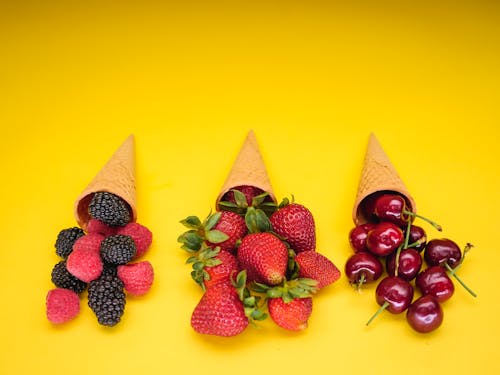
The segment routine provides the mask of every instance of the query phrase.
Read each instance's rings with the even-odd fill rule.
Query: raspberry
[[[87,285],[86,283],[80,280],[75,277],[67,270],[65,261],[61,261],[53,267],[51,274],[51,279],[55,286],[59,288],[63,288],[71,290],[78,294],[82,293],[85,289]]]
[[[73,247],[73,251],[77,250],[78,251],[88,251],[92,252],[99,253],[101,243],[104,238],[104,236],[100,234],[95,233],[91,233],[81,237],[74,243]]]
[[[135,258],[141,257],[147,250],[150,246],[152,242],[152,232],[146,227],[138,223],[132,223],[128,224],[117,231],[117,234],[126,235],[130,236],[134,240],[136,247],[136,253]]]
[[[126,301],[126,297],[123,290],[124,286],[123,282],[117,277],[115,268],[106,268],[99,278],[89,283],[88,292],[88,304],[97,317],[99,324],[107,326],[114,326],[120,321],[124,311]]]
[[[70,228],[64,229],[58,233],[58,235],[55,243],[56,253],[59,256],[65,260],[72,251],[75,241],[81,237],[85,234],[81,228],[77,227]]]
[[[73,291],[62,288],[56,288],[49,291],[46,297],[46,314],[49,321],[56,324],[64,323],[73,319],[80,313],[80,303],[79,296]]]
[[[103,263],[99,251],[94,250],[95,244],[91,243],[92,246],[74,246],[74,249],[68,257],[66,261],[66,268],[73,276],[87,283],[98,278],[103,270]],[[85,237],[91,236],[89,234]]]
[[[122,198],[114,194],[107,192],[96,192],[93,196],[88,208],[91,217],[97,219],[110,226],[125,226],[131,219],[131,215],[129,206]]]
[[[100,248],[100,253],[103,261],[109,264],[116,265],[120,265],[128,263],[135,256],[136,252],[136,248],[134,240],[130,236],[124,235],[113,235],[105,238],[102,242]]]
[[[131,295],[142,295],[148,292],[152,285],[154,277],[154,273],[152,265],[147,261],[140,262],[126,265],[117,266],[118,276],[122,281],[126,292]]]
[[[97,219],[91,218],[88,223],[87,226],[87,232],[90,234],[99,234],[105,236],[115,234],[116,231],[116,227],[112,227]]]

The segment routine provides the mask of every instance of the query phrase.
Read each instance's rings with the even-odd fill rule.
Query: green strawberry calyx
[[[251,290],[247,286],[247,275],[246,270],[241,270],[237,275],[235,279],[232,279],[232,284],[236,289],[240,300],[243,302],[245,314],[249,320],[249,322],[255,325],[255,321],[261,321],[266,319],[269,315],[265,312],[266,308],[266,299],[254,294],[252,294]]]
[[[201,250],[205,241],[215,244],[221,243],[228,239],[228,235],[216,229],[213,229],[220,219],[221,215],[221,212],[217,212],[208,214],[205,220],[201,221],[197,216],[189,216],[179,222],[189,229],[189,230],[183,233],[178,237],[177,242],[184,244],[180,247],[190,253],[195,253]]]
[[[198,253],[190,257],[186,260],[186,264],[192,264],[191,278],[203,289],[201,290],[206,291],[205,281],[210,280],[210,276],[206,269],[208,267],[215,267],[223,262],[217,258],[221,248],[217,246],[213,249],[202,244],[203,248]]]
[[[277,207],[274,202],[265,201],[269,194],[268,192],[264,192],[252,198],[252,202],[250,206],[248,205],[245,194],[240,191],[236,189],[231,189],[234,195],[234,199],[236,203],[231,202],[227,201],[220,201],[218,204],[220,209],[234,212],[244,217],[247,213],[248,209],[252,207],[261,210],[269,216],[275,211]]]
[[[316,280],[308,278],[298,278],[290,280],[285,280],[280,286],[271,286],[256,282],[252,282],[251,289],[255,292],[264,294],[268,299],[277,298],[282,298],[285,303],[287,303],[297,298],[307,298],[312,296],[318,290],[317,286],[318,282]]]

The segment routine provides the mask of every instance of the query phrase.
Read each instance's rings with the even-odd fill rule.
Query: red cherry
[[[454,293],[454,285],[452,281],[448,276],[445,269],[439,266],[431,266],[417,275],[415,282],[416,287],[421,291],[423,295],[431,295],[436,298],[439,302],[443,302],[449,299]]]
[[[461,250],[457,244],[453,241],[449,239],[443,238],[441,239],[434,239],[428,242],[425,249],[424,254],[424,258],[428,265],[433,266],[437,265],[441,265],[445,262],[452,268],[456,267],[460,264],[462,256]]]
[[[422,227],[414,225],[411,225],[410,229],[409,238],[409,245],[414,245],[411,247],[418,251],[420,251],[424,250],[427,242],[427,238],[425,230]]]
[[[351,230],[349,234],[349,241],[352,248],[355,252],[368,251],[366,244],[366,238],[369,231],[373,229],[375,225],[371,223],[366,223],[358,225]]]
[[[359,212],[362,217],[368,222],[375,223],[379,221],[375,213],[375,204],[377,199],[382,195],[388,193],[383,191],[379,191],[371,194],[364,198],[360,204],[359,208]]]
[[[375,215],[382,221],[387,221],[395,224],[400,227],[406,227],[409,220],[413,220],[413,216],[406,215],[407,208],[405,199],[401,195],[395,194],[384,194],[377,199],[375,203]]]
[[[436,298],[430,295],[424,295],[419,298],[410,305],[407,311],[406,317],[409,324],[414,330],[420,333],[428,333],[438,328],[441,324],[443,320],[443,311],[440,304]]]
[[[370,283],[378,279],[382,275],[383,269],[382,264],[378,258],[371,254],[366,252],[359,252],[352,255],[347,261],[345,265],[345,274],[350,283],[358,286],[358,288],[365,283]]]
[[[416,277],[420,270],[422,265],[422,258],[419,252],[413,248],[408,248],[400,251],[398,257],[398,252],[395,252],[389,255],[386,260],[386,265],[387,273],[391,276],[397,276],[407,281],[411,281]],[[399,258],[397,268],[396,265],[396,259]]]
[[[366,324],[369,325],[374,318],[379,315],[382,311],[387,310],[394,314],[398,314],[406,310],[412,302],[414,292],[412,285],[408,282],[398,277],[388,276],[379,283],[376,289],[376,301],[381,306],[374,315],[370,318]]]
[[[387,256],[398,248],[404,242],[404,236],[402,230],[395,224],[388,222],[383,222],[376,224],[375,228],[368,232],[366,243],[369,251],[378,256]]]
[[[403,228],[407,227],[409,223],[413,221],[416,216],[434,226],[438,231],[442,231],[441,226],[433,221],[412,211],[407,207],[407,203],[404,197],[399,194],[386,193],[381,195],[376,199],[374,211],[377,218],[381,221],[386,221],[391,222]]]

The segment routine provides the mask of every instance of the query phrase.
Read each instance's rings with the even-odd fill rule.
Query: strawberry
[[[222,249],[234,253],[239,241],[247,232],[245,220],[237,214],[229,211],[221,211],[210,215],[202,222],[197,216],[190,216],[180,222],[190,229],[179,236],[178,241],[183,244],[182,248],[191,253],[198,252],[205,245],[212,247],[218,246]]]
[[[269,215],[276,210],[276,204],[270,194],[257,187],[248,185],[240,185],[242,186],[237,186],[227,192],[218,203],[218,210],[231,211],[243,216],[245,215],[248,208],[252,207],[261,209]]]
[[[218,283],[231,281],[232,278],[235,277],[239,270],[239,266],[236,257],[227,251],[221,250],[215,258],[221,262],[220,264],[210,267],[206,267],[205,270],[210,278],[204,280],[204,284],[205,288],[209,288]]]
[[[251,233],[244,237],[237,251],[237,258],[242,269],[246,269],[248,274],[248,281],[255,281],[270,285],[276,285],[281,283],[285,277],[288,261],[288,250],[284,243],[274,235],[268,232],[261,232],[259,233]]]
[[[243,218],[237,214],[229,211],[221,211],[220,217],[213,229],[218,230],[223,233],[229,237],[225,241],[218,243],[213,243],[207,240],[207,245],[211,247],[219,246],[223,250],[233,253],[235,253],[238,242],[240,241],[247,232],[247,228],[245,222]]]
[[[270,220],[274,231],[288,243],[293,250],[297,253],[305,251],[315,250],[316,244],[315,222],[311,212],[304,206],[296,203],[289,203],[287,198],[283,202],[275,212],[271,215]]]
[[[236,289],[229,283],[222,282],[208,289],[203,295],[193,312],[191,318],[191,325],[196,332],[203,334],[222,336],[234,336],[239,334],[245,330],[249,323],[248,319],[245,314],[244,306],[238,295]]]
[[[235,190],[243,193],[247,206],[252,206],[252,201],[254,197],[263,193],[263,190],[254,186],[246,185],[242,185],[234,188],[227,192],[221,200],[230,202],[234,204],[238,204],[239,197],[235,194]]]
[[[274,322],[279,326],[285,329],[293,331],[300,331],[307,328],[308,320],[312,313],[312,300],[311,296],[306,298],[294,298],[291,302],[286,302],[281,298],[272,298],[268,300],[268,305],[269,315]]]
[[[236,276],[239,271],[239,267],[236,257],[232,254],[226,251],[218,249],[205,248],[195,256],[191,257],[187,260],[187,263],[192,263],[193,270],[191,273],[193,280],[199,284],[203,290],[205,290],[212,286],[221,282],[229,282]]]
[[[306,251],[298,253],[295,257],[295,261],[299,267],[298,276],[302,278],[309,278],[318,281],[317,288],[320,289],[336,281],[340,278],[340,271],[327,257],[315,251]]]

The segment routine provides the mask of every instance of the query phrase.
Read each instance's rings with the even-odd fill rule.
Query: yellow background
[[[1,171],[0,270],[0,371],[1,375],[45,373],[60,374],[330,373],[499,373],[500,294],[498,230],[500,84],[500,3],[493,1],[397,2],[377,1],[129,1],[33,2],[1,1],[0,6],[0,160]],[[310,208],[316,219],[318,249],[342,268],[351,251],[346,236],[352,226],[351,211],[369,133],[374,131],[416,200],[420,213],[432,217],[445,228],[442,235],[423,223],[430,237],[447,236],[461,245],[471,241],[475,246],[459,274],[479,295],[475,300],[457,285],[455,296],[444,304],[444,325],[432,335],[418,335],[409,328],[403,315],[382,314],[368,329],[364,324],[377,307],[371,286],[359,294],[351,289],[345,278],[317,294],[308,330],[299,334],[282,331],[268,322],[229,339],[197,335],[189,326],[190,315],[202,293],[191,280],[185,254],[175,239],[184,229],[178,221],[189,215],[205,216],[213,207],[213,201],[248,130],[254,129],[277,196],[295,195],[297,201]],[[82,296],[82,313],[71,323],[55,327],[45,318],[45,295],[51,287],[50,271],[58,259],[53,247],[58,231],[74,225],[73,201],[130,132],[136,135],[139,222],[153,230],[154,243],[146,257],[156,269],[155,287],[143,298],[129,298],[122,322],[113,329],[100,327]]]

